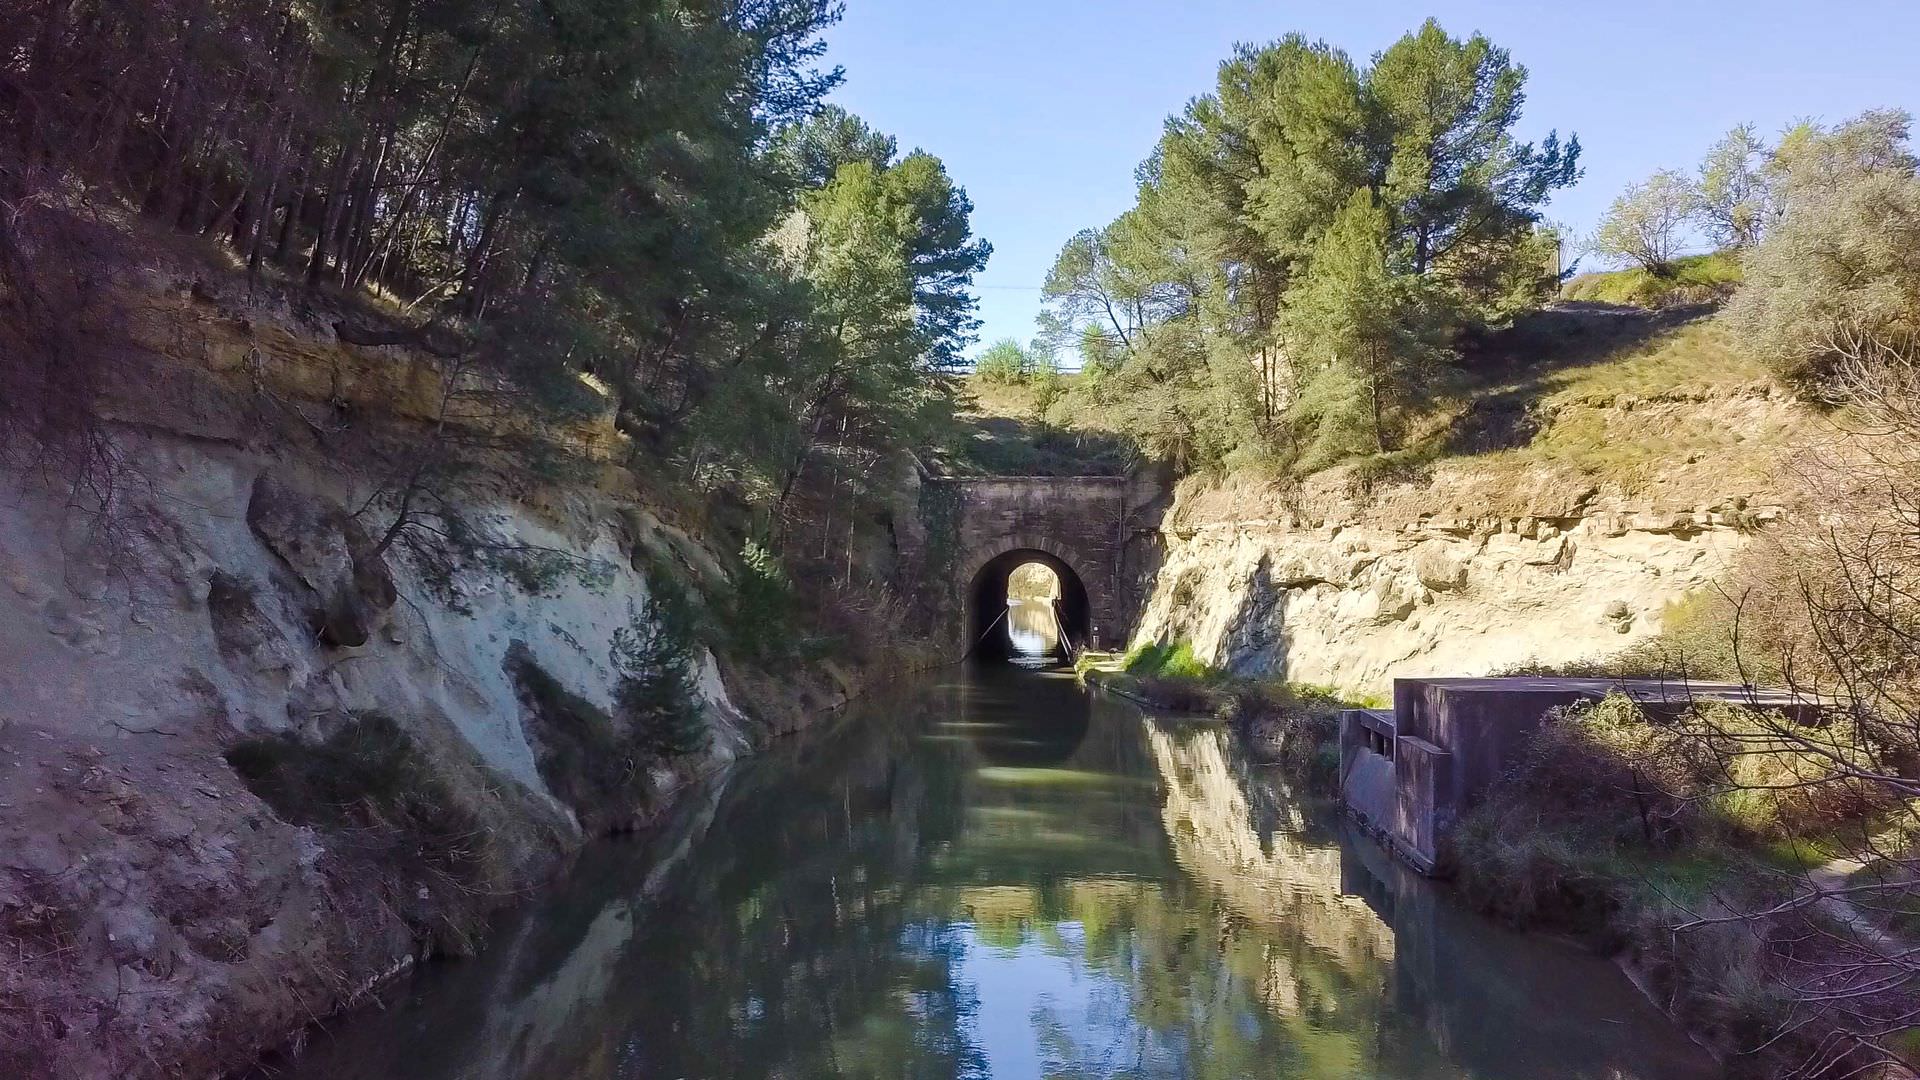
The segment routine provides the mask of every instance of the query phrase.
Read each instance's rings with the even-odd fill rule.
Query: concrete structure
[[[1446,836],[1456,820],[1515,762],[1548,710],[1623,693],[1654,717],[1673,716],[1698,703],[1717,702],[1782,711],[1812,721],[1820,704],[1791,694],[1730,684],[1675,681],[1515,677],[1511,678],[1413,678],[1394,681],[1394,710],[1350,710],[1342,714],[1340,733],[1340,776],[1342,799],[1350,812],[1422,873],[1434,873],[1442,860]]]
[[[1165,491],[1157,478],[1139,474],[1128,476],[926,478],[920,487],[921,521],[925,531],[924,576],[937,614],[960,649],[971,648],[1006,608],[1008,576],[1022,563],[1039,562],[1051,567],[1061,580],[1060,614],[1069,639],[1078,647],[1091,643],[1102,647],[1123,642],[1136,619],[1159,554],[1158,509]]]

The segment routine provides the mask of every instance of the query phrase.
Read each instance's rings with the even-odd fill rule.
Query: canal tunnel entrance
[[[968,639],[972,658],[991,663],[1066,659],[1087,645],[1091,631],[1091,604],[1083,580],[1064,560],[1046,551],[1025,548],[1008,551],[987,562],[975,575],[969,591]]]

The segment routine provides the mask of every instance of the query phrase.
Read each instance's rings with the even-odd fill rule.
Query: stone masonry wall
[[[1123,641],[1134,622],[1158,558],[1157,506],[1162,490],[1154,477],[1000,477],[926,480],[921,487],[926,573],[945,594],[937,599],[941,618],[956,639],[964,635],[965,609],[977,573],[991,560],[1013,550],[1037,550],[1058,558],[1078,576],[1088,595],[1091,619],[1104,641]]]

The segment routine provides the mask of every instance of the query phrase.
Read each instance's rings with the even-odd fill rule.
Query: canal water
[[[1152,717],[1055,674],[1005,668],[928,679],[870,699],[848,720],[758,757],[692,798],[650,839],[592,846],[569,883],[506,925],[477,959],[431,965],[390,994],[385,1007],[341,1017],[270,1074],[302,1080],[603,1080],[635,1078],[1440,1077],[1642,1080],[1714,1076],[1710,1063],[1606,962],[1554,941],[1508,933],[1470,914],[1267,770],[1246,764],[1220,725]]]

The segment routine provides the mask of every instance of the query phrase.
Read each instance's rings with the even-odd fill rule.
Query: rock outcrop
[[[1259,516],[1237,517],[1215,505],[1202,514],[1177,506],[1163,535],[1167,551],[1135,640],[1190,640],[1198,657],[1236,674],[1283,677],[1369,696],[1385,692],[1395,676],[1483,674],[1528,661],[1563,662],[1610,654],[1658,632],[1669,605],[1725,577],[1736,555],[1781,511],[1737,498],[1684,511],[1653,511],[1599,506],[1583,492],[1539,513],[1480,518],[1422,514],[1397,523],[1358,506],[1349,512],[1310,516],[1263,509]]]
[[[374,539],[392,512],[366,508],[379,483],[326,440],[372,436],[310,424],[322,403],[282,397],[293,388],[162,358],[144,384],[107,403],[120,484],[108,512],[76,506],[71,490],[15,476],[0,510],[0,898],[0,1076],[223,1076],[408,966],[423,952],[471,949],[488,913],[558,873],[593,833],[656,813],[694,778],[741,754],[763,733],[736,705],[716,658],[700,648],[686,680],[706,733],[701,751],[634,771],[621,760],[620,787],[559,789],[599,730],[558,757],[538,709],[560,699],[597,723],[618,710],[617,637],[654,618],[651,549],[701,580],[725,571],[694,537],[665,525],[629,491],[594,481],[494,481],[435,491],[436,507],[457,508],[468,550],[434,560]],[[356,359],[308,342],[308,365]],[[529,701],[524,675],[537,669],[552,701]]]
[[[253,483],[245,517],[251,529],[286,565],[314,597],[313,623],[321,641],[332,646],[357,647],[365,645],[376,620],[392,607],[397,598],[391,571],[357,520],[329,498],[296,492],[270,469],[263,470]]]

